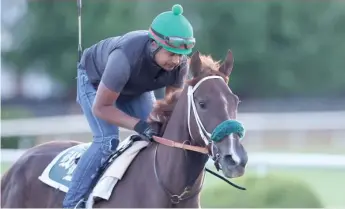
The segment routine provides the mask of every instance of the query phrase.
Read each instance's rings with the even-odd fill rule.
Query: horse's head
[[[232,178],[242,176],[244,173],[248,158],[245,150],[240,141],[243,134],[240,129],[244,128],[236,121],[239,98],[232,92],[227,83],[233,67],[233,55],[229,49],[225,60],[221,65],[217,62],[213,61],[211,57],[201,55],[197,52],[193,54],[190,60],[190,70],[192,77],[188,82],[187,90],[188,104],[188,127],[190,135],[195,144],[210,144],[213,156],[220,164],[223,172],[226,177]],[[229,125],[232,130],[229,131]],[[214,138],[215,130],[217,132]]]

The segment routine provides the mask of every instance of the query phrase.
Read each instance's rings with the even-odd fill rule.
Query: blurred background
[[[249,160],[246,175],[233,181],[247,187],[247,191],[241,191],[231,187],[212,176],[207,176],[201,199],[203,207],[345,207],[345,32],[345,1],[326,0],[294,1],[194,1],[161,1],[135,0],[127,1],[105,0],[99,1],[83,0],[82,21],[82,44],[85,48],[107,37],[120,35],[132,30],[147,29],[155,16],[164,11],[170,10],[173,4],[180,3],[184,8],[184,14],[193,25],[197,42],[195,49],[221,61],[229,48],[233,51],[235,62],[229,86],[241,99],[238,116],[247,128],[247,133],[243,142],[248,152]],[[93,137],[76,101],[76,70],[78,37],[76,1],[20,0],[1,0],[1,164],[2,174],[16,160],[25,149],[52,140],[78,140],[88,142]],[[120,137],[126,137],[130,132],[123,130]],[[155,94],[161,99],[163,91],[159,90]]]

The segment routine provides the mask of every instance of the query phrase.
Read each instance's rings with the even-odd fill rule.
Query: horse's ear
[[[199,55],[199,51],[197,51],[191,56],[190,65],[190,71],[193,77],[195,77],[199,75],[201,71],[201,60]]]
[[[229,77],[232,71],[233,67],[234,59],[233,60],[233,55],[231,50],[228,50],[228,52],[225,60],[222,64],[219,69],[219,71],[223,73],[228,77]]]

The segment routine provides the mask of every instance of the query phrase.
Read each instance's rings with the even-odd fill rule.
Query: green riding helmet
[[[182,15],[183,9],[181,5],[176,4],[172,7],[172,11],[163,12],[156,17],[153,21],[149,30],[149,36],[158,43],[158,45],[162,47],[168,51],[176,54],[180,54],[187,55],[191,53],[192,49],[195,45],[195,39],[193,36],[193,28],[189,21]]]

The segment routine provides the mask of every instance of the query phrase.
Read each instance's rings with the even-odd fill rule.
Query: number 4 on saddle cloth
[[[121,180],[127,169],[137,154],[148,145],[148,142],[143,140],[137,135],[132,135],[120,142],[116,152],[112,154],[104,165],[99,171],[92,184],[87,195],[92,194],[92,197],[96,199],[100,198],[103,199],[108,200],[111,194],[113,189],[118,181]],[[42,174],[38,178],[44,183],[63,192],[67,192],[70,185],[73,173],[77,165],[77,163],[80,157],[87,149],[91,143],[82,143],[66,149],[57,155],[45,169]],[[84,198],[88,200],[88,197]]]

